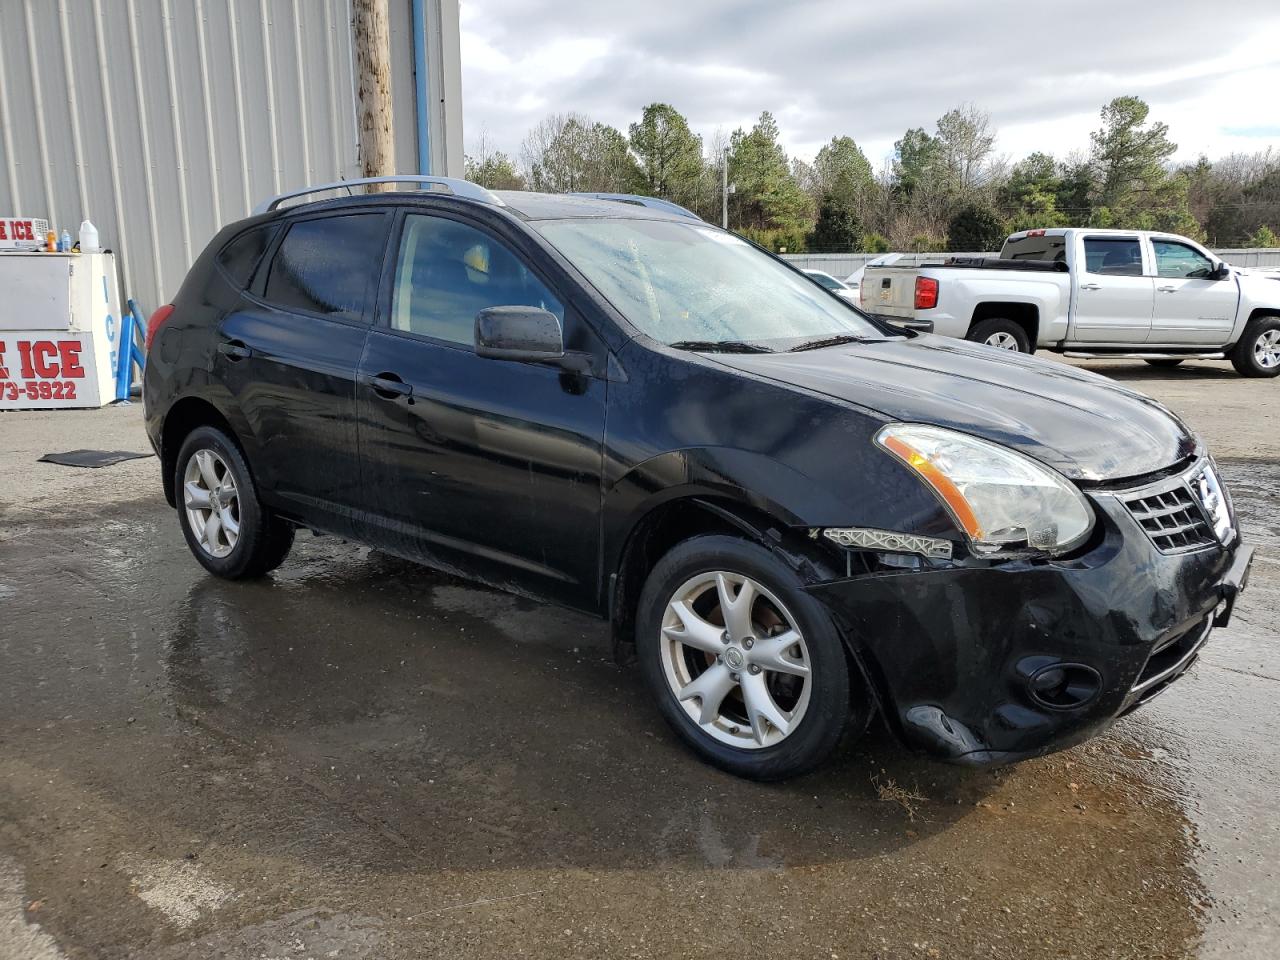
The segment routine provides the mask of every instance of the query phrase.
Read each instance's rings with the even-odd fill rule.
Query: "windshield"
[[[664,344],[714,350],[717,346],[781,350],[861,338],[882,339],[886,336],[852,307],[817,288],[813,283],[736,236],[702,224],[638,219],[599,220],[575,219],[533,224],[639,330]]]
[[[807,275],[817,282],[820,286],[833,291],[842,289],[843,285],[834,278],[824,273],[816,271],[805,271]]]

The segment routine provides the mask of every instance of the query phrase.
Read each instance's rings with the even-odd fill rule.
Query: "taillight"
[[[919,310],[936,308],[938,302],[939,282],[933,278],[919,276],[915,279],[914,298],[914,307]]]
[[[174,308],[172,304],[166,304],[157,309],[150,317],[145,339],[145,345],[148,353],[150,350],[155,337],[161,325],[169,318],[172,313]]]

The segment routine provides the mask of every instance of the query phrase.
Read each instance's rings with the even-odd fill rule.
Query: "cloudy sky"
[[[702,136],[751,124],[763,108],[775,113],[789,152],[808,159],[834,134],[854,136],[877,167],[907,127],[932,129],[937,117],[968,100],[989,111],[999,130],[998,150],[1015,159],[1038,148],[1061,154],[1086,147],[1101,105],[1116,95],[1137,94],[1151,103],[1153,117],[1168,123],[1181,160],[1280,146],[1280,0],[1072,0],[1068,3],[930,0],[808,0],[647,0],[621,3],[602,0],[461,0],[461,40],[466,144],[470,151],[480,135],[515,157],[527,129],[550,112],[577,111],[625,130],[647,102],[667,101],[684,113]]]

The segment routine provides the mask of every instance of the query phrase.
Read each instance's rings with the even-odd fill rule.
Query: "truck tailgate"
[[[918,270],[912,267],[869,267],[865,272],[860,288],[862,292],[862,307],[866,312],[891,317],[914,317],[915,283]]]

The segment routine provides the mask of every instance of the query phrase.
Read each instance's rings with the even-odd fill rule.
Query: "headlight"
[[[1029,549],[1056,555],[1067,551],[1085,539],[1093,526],[1093,514],[1090,506],[1073,484],[1041,463],[999,445],[942,428],[916,424],[891,424],[879,430],[874,440],[917,474],[937,495],[966,536],[975,553],[988,555]]]

